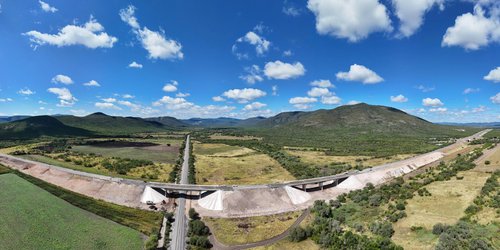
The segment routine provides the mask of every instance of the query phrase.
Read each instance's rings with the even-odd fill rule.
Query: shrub
[[[307,234],[305,230],[301,227],[300,226],[293,228],[290,232],[289,238],[290,236],[290,241],[295,242],[299,242],[304,240],[307,238]]]
[[[439,235],[446,231],[449,227],[450,226],[440,223],[433,225],[432,233],[436,235]]]

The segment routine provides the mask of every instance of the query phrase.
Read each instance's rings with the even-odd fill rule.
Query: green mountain
[[[84,117],[68,116],[70,115],[55,117],[60,121],[66,125],[83,129],[106,135],[125,135],[133,133],[156,132],[166,131],[169,128],[158,122],[145,120],[140,118],[132,117],[123,117],[109,116],[103,113],[97,112]]]
[[[330,110],[320,110],[308,112],[285,112],[258,122],[253,128],[247,129],[251,133],[263,137],[265,141],[284,146],[311,147],[326,148],[337,154],[358,154],[373,155],[375,151],[380,155],[385,155],[396,152],[424,152],[435,148],[445,143],[451,138],[465,137],[479,130],[475,128],[471,128],[441,125],[432,123],[420,118],[391,107],[362,104],[341,106]]]
[[[43,136],[51,136],[55,137],[66,136],[88,136],[92,134],[91,132],[83,129],[74,127],[68,126],[64,124],[55,118],[50,116],[34,116],[36,117],[31,117],[21,120],[0,124],[0,138],[5,139],[28,139],[37,138]]]
[[[172,128],[182,128],[189,127],[190,125],[176,118],[168,116],[163,116],[165,117],[157,117],[145,118],[146,121],[154,122],[159,123],[165,126]]]

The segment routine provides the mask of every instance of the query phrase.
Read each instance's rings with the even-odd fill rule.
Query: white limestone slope
[[[285,186],[285,188],[284,188],[290,199],[294,205],[301,204],[308,201],[311,197],[308,193],[289,186]]]
[[[338,185],[337,188],[341,189],[352,190],[363,189],[366,183],[364,183],[360,180],[359,179],[357,175],[352,175]]]
[[[141,202],[144,203],[150,202],[157,203],[162,202],[160,201],[166,200],[166,197],[149,186],[146,186],[143,193],[141,197]]]
[[[219,190],[209,195],[198,200],[198,204],[202,207],[209,210],[222,211],[223,209],[223,205],[224,191]]]

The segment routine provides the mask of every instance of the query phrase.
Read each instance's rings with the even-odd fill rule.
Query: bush
[[[193,220],[189,222],[189,230],[188,234],[191,236],[195,235],[202,236],[206,236],[210,234],[210,231],[208,227],[200,220]]]
[[[440,223],[433,225],[432,233],[436,235],[439,235],[446,231],[449,227],[450,226]]]
[[[305,230],[301,227],[300,226],[293,228],[290,232],[289,238],[290,236],[290,241],[295,242],[299,242],[304,240],[307,239],[307,234]]]
[[[387,222],[375,222],[370,225],[370,231],[375,234],[388,238],[392,237],[394,230],[391,223]]]
[[[190,208],[189,211],[189,218],[192,220],[199,220],[200,218],[199,214],[196,212],[194,208]]]
[[[485,160],[485,165],[490,165],[491,162],[488,160],[486,162]]]
[[[189,243],[190,245],[202,248],[208,249],[212,247],[211,243],[210,242],[206,236],[202,236],[194,235],[196,236],[191,236],[189,239]]]

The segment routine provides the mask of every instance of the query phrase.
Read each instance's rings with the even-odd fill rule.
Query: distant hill
[[[462,126],[470,127],[487,128],[500,128],[500,122],[496,122],[478,123],[461,123],[445,122],[441,122],[443,123],[438,123],[443,125]]]
[[[164,116],[162,117],[157,117],[145,118],[146,121],[155,122],[159,123],[168,127],[175,128],[180,128],[189,127],[190,125],[176,118],[168,116]]]
[[[31,116],[25,116],[19,115],[21,116],[0,116],[0,123],[3,123],[15,121],[25,119]]]
[[[257,117],[245,119],[230,118],[224,117],[219,118],[194,118],[182,120],[181,121],[194,127],[214,128],[241,127],[246,127],[255,126],[259,122],[267,118],[261,117]]]
[[[285,112],[258,122],[251,128],[247,128],[248,132],[261,137],[266,141],[285,146],[301,146],[329,148],[339,154],[360,153],[369,154],[376,151],[383,155],[383,148],[391,148],[394,153],[394,145],[398,145],[402,152],[425,152],[436,146],[431,141],[439,142],[440,138],[463,137],[479,130],[474,128],[450,126],[435,124],[418,117],[408,114],[403,111],[391,107],[362,104],[340,106],[330,110],[319,110],[307,112]]]
[[[154,132],[166,131],[169,128],[158,122],[145,120],[141,118],[131,117],[121,117],[111,116],[98,112],[99,113],[94,113],[84,117],[68,116],[70,115],[54,117],[66,125],[83,129],[101,134],[112,135],[126,135],[131,133]]]
[[[51,136],[55,137],[64,136],[88,136],[92,134],[91,132],[80,128],[71,127],[64,124],[55,118],[50,116],[34,116],[36,117],[31,117],[21,120],[0,124],[0,138],[5,139],[30,139],[37,138],[43,136]]]

